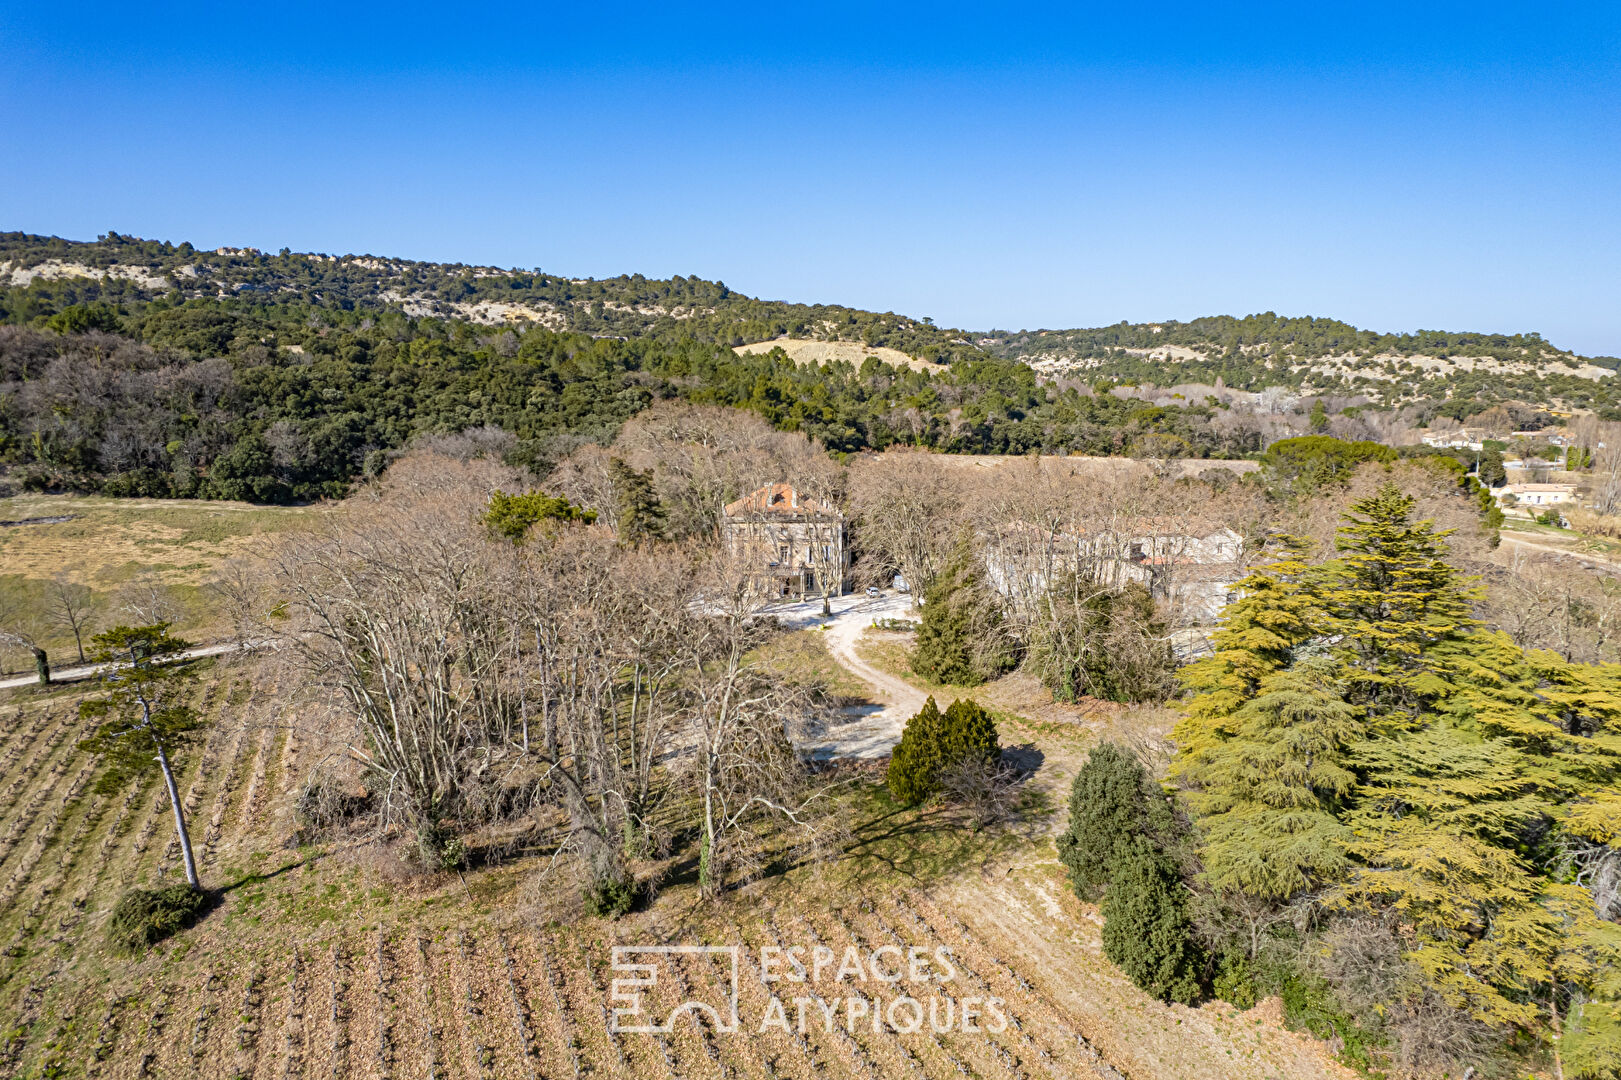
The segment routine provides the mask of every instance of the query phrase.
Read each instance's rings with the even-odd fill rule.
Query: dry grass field
[[[201,592],[222,562],[234,556],[252,554],[265,538],[284,529],[301,527],[326,510],[323,506],[269,507],[240,503],[187,500],[116,499],[102,497],[29,494],[0,499],[0,606],[27,607],[41,613],[48,607],[47,590],[56,577],[91,589],[91,601],[101,621],[118,620],[119,592],[139,583],[158,588],[177,610],[176,633],[204,640],[218,633],[217,612]],[[54,655],[72,643],[70,637],[41,617],[36,628]],[[22,660],[12,655],[12,667]]]
[[[783,338],[739,346],[733,350],[741,355],[759,355],[780,347],[797,365],[846,362],[859,367],[869,355],[889,365],[907,367],[921,371],[943,371],[943,365],[911,357],[901,351],[887,347],[868,346],[860,343]]]

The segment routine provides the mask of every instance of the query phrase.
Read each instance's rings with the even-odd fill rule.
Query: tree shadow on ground
[[[853,841],[845,850],[840,861],[859,878],[878,871],[898,876],[916,884],[946,876],[962,869],[982,863],[1004,845],[1008,835],[1000,829],[976,830],[959,808],[941,804],[927,804],[919,808],[906,808],[891,804],[852,828]]]
[[[222,898],[226,894],[239,889],[274,879],[292,870],[302,867],[319,858],[317,854],[284,865],[273,871],[266,873],[250,873],[244,875],[234,882],[209,891],[217,894]]]
[[[1039,771],[1045,763],[1047,756],[1033,744],[1028,742],[1020,745],[1004,747],[1002,751],[1002,761],[1018,770],[1023,779],[1027,779]]]

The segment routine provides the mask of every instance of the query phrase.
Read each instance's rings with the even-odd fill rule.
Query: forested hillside
[[[460,318],[488,324],[532,325],[604,336],[660,336],[675,333],[705,342],[738,345],[785,336],[846,340],[893,348],[933,362],[983,356],[962,331],[936,328],[929,321],[832,305],[808,305],[754,299],[731,291],[725,284],[687,276],[654,281],[637,274],[599,280],[571,278],[540,272],[383,258],[290,253],[266,255],[250,249],[196,250],[188,242],[177,245],[110,234],[91,244],[15,233],[0,235],[0,319],[20,322],[86,301],[125,303],[176,292],[185,299],[234,297],[252,302],[374,312],[397,309],[413,316]]]
[[[1416,333],[1380,334],[1328,318],[1284,317],[1268,312],[1244,317],[1214,316],[1179,322],[1122,324],[1090,329],[993,332],[975,337],[975,344],[999,356],[1022,360],[1046,374],[1080,373],[1137,384],[1216,383],[1248,391],[1277,385],[1308,393],[1360,394],[1386,406],[1415,401],[1445,402],[1516,398],[1531,404],[1614,409],[1618,399],[1611,377],[1621,361],[1614,357],[1583,357],[1550,344],[1537,333],[1495,334],[1420,330]]]
[[[696,278],[579,280],[543,273],[360,257],[197,249],[110,234],[91,243],[0,233],[0,464],[29,489],[281,502],[339,495],[356,476],[374,473],[414,437],[495,425],[519,438],[513,461],[543,469],[582,441],[608,442],[621,422],[659,399],[747,407],[783,429],[803,431],[837,454],[906,444],[959,453],[1057,453],[1201,458],[1251,456],[1278,439],[1317,430],[1353,439],[1382,438],[1442,414],[1462,420],[1508,400],[1621,413],[1607,370],[1556,350],[1536,336],[1424,335],[1384,338],[1334,321],[1267,316],[978,338],[894,314],[756,300]],[[733,346],[787,336],[859,342],[946,364],[924,372],[868,361],[797,365],[779,350],[740,356]],[[1202,383],[1186,393],[1148,390]],[[1053,361],[1055,348],[1085,359]]]

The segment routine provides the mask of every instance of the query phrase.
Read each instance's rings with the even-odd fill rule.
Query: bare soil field
[[[872,356],[887,364],[902,366],[921,371],[943,371],[943,365],[911,357],[893,348],[868,346],[860,343],[824,341],[804,339],[780,338],[736,347],[734,351],[740,355],[757,355],[769,352],[774,348],[781,348],[794,363],[801,365],[843,361],[859,367],[867,357]]]

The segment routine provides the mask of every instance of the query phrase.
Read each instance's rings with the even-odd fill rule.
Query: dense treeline
[[[208,251],[110,233],[89,244],[20,233],[0,233],[0,266],[13,268],[15,286],[0,289],[0,322],[24,323],[52,318],[77,303],[130,304],[166,295],[184,299],[228,297],[265,305],[291,304],[374,319],[403,312],[445,318],[529,318],[550,329],[618,337],[688,338],[708,344],[736,345],[784,336],[860,342],[935,361],[1063,357],[1088,363],[1093,376],[1135,385],[1220,381],[1233,389],[1291,388],[1302,392],[1361,394],[1386,407],[1418,399],[1460,419],[1512,399],[1619,410],[1621,399],[1607,384],[1573,374],[1583,359],[1552,346],[1535,333],[1513,335],[1422,331],[1411,334],[1380,334],[1331,319],[1263,314],[1058,331],[993,332],[984,336],[934,326],[931,320],[837,306],[758,300],[698,277],[578,279],[532,271],[378,258],[227,249]],[[1518,372],[1425,371],[1412,357],[1487,356],[1527,365]],[[1129,351],[1184,345],[1204,357],[1169,365]],[[1329,370],[1319,361],[1328,356],[1350,357],[1343,370]],[[1591,362],[1614,369],[1621,361],[1600,357]]]
[[[1331,319],[1279,317],[1271,312],[1239,318],[1220,316],[1159,324],[1119,324],[1105,328],[1052,331],[993,332],[975,342],[996,355],[1033,362],[1051,358],[1081,363],[1091,376],[1131,385],[1213,384],[1250,392],[1278,386],[1303,394],[1361,395],[1384,408],[1413,401],[1427,404],[1429,414],[1466,419],[1504,402],[1519,401],[1598,410],[1609,418],[1621,418],[1621,395],[1609,380],[1600,381],[1576,373],[1584,362],[1613,370],[1617,362],[1609,357],[1584,358],[1552,346],[1535,333],[1510,335],[1424,331],[1408,334],[1378,334]],[[1521,366],[1521,370],[1430,369],[1423,360],[1431,358],[1486,357]],[[1162,350],[1169,345],[1192,350],[1196,356],[1171,362],[1146,356],[1142,350]]]
[[[1443,357],[1453,355],[1490,356],[1502,359],[1530,359],[1557,352],[1536,333],[1507,335],[1421,330],[1415,333],[1381,334],[1329,318],[1281,316],[1268,312],[1241,317],[1217,316],[1150,324],[1121,323],[1096,329],[994,333],[980,341],[1004,356],[1052,352],[1058,346],[1082,356],[1105,357],[1114,349],[1145,349],[1176,345],[1218,350],[1228,359],[1237,358],[1249,349],[1306,358],[1351,353],[1371,355],[1382,352]]]
[[[736,345],[788,335],[854,341],[895,348],[920,358],[944,362],[985,354],[968,343],[962,331],[935,327],[930,320],[822,304],[808,305],[755,299],[731,291],[724,283],[679,276],[660,280],[637,274],[605,279],[573,279],[548,273],[391,259],[282,252],[273,256],[244,249],[209,251],[110,233],[90,244],[19,233],[0,233],[0,262],[26,271],[54,261],[78,264],[107,275],[99,278],[38,278],[26,286],[0,290],[0,320],[15,322],[53,315],[69,305],[91,301],[128,302],[174,291],[184,298],[229,296],[261,302],[288,303],[373,314],[398,309],[407,298],[433,315],[447,316],[482,302],[516,305],[545,315],[549,328],[619,336],[682,336],[709,343]]]
[[[542,471],[560,454],[590,438],[606,443],[620,424],[660,398],[750,408],[782,429],[803,431],[838,453],[913,444],[952,452],[1235,455],[1259,449],[1259,430],[1229,423],[1211,406],[1158,407],[1130,398],[1044,384],[1022,363],[987,359],[960,363],[934,374],[879,364],[796,366],[779,352],[741,357],[727,347],[686,338],[611,339],[532,328],[522,333],[450,321],[230,300],[158,301],[139,304],[73,306],[45,319],[45,328],[0,327],[0,454],[31,486],[130,495],[230,498],[274,502],[340,494],[353,477],[382,468],[389,453],[419,435],[496,425],[519,438],[513,457]]]

